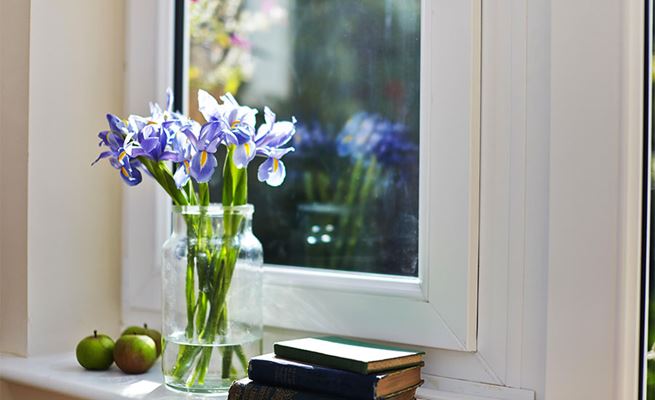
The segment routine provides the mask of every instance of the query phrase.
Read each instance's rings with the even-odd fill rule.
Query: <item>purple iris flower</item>
[[[120,176],[128,185],[133,186],[139,184],[142,180],[142,175],[138,168],[140,165],[139,161],[130,157],[122,146],[123,138],[120,133],[120,126],[118,122],[123,123],[111,114],[107,116],[110,128],[110,131],[103,131],[98,134],[100,141],[99,146],[106,146],[108,150],[101,152],[97,159],[92,164],[96,164],[100,159],[108,158],[111,165],[116,169],[120,171]]]
[[[408,136],[409,131],[406,125],[398,122],[393,122],[377,114],[372,114],[364,112],[359,112],[349,119],[337,138],[337,151],[340,156],[350,156],[356,158],[361,158],[373,155],[382,163],[391,166],[401,166],[410,162],[418,150],[418,146],[412,142]]]
[[[285,121],[277,122],[275,113],[265,106],[264,117],[265,115],[265,123],[260,126],[254,139],[257,154],[268,158],[260,165],[258,171],[258,179],[263,182],[267,182],[270,186],[278,186],[284,181],[286,174],[285,165],[280,159],[289,152],[294,151],[294,147],[281,148],[291,140],[295,133],[295,126],[296,120],[293,116],[291,121]]]
[[[292,121],[286,121],[276,122],[276,114],[271,111],[268,107],[265,107],[264,113],[265,119],[265,123],[260,126],[255,137],[255,142],[258,148],[278,148],[285,145],[291,140],[295,133],[295,127],[296,121],[295,117],[292,117]]]
[[[276,187],[282,184],[285,178],[286,174],[285,164],[280,160],[284,155],[294,150],[291,146],[287,148],[278,148],[266,149],[261,152],[269,158],[261,164],[258,169],[258,178],[260,182],[266,182],[268,185]]]
[[[224,103],[220,106],[224,117],[226,120],[231,130],[234,130],[241,126],[241,127],[245,126],[250,127],[254,132],[254,126],[255,128],[257,110],[246,106],[241,106],[236,100],[231,93],[227,93],[220,98]]]
[[[178,157],[175,161],[178,165],[173,177],[178,188],[184,186],[188,181],[191,176],[191,161],[193,156],[196,151],[191,142],[186,135],[179,134],[175,136],[173,143],[173,147],[178,155]]]
[[[150,103],[151,116],[147,118],[136,116],[130,116],[128,123],[130,133],[126,135],[124,145],[128,154],[132,157],[146,157],[157,162],[162,161],[169,161],[180,162],[183,157],[179,152],[180,149],[175,147],[175,142],[180,130],[190,123],[186,118],[172,111],[173,99],[172,91],[168,88],[167,93],[167,102],[166,107],[163,111],[158,104]]]
[[[240,106],[233,96],[229,93],[221,97],[223,104],[219,105],[215,98],[203,90],[198,90],[198,98],[199,110],[207,122],[202,127],[200,134],[210,137],[218,137],[220,141],[224,141],[227,144],[237,144],[240,142],[245,142],[250,131],[254,131],[255,117],[257,110],[244,106]]]
[[[342,130],[337,137],[337,151],[340,156],[352,156],[356,158],[367,156],[380,138],[380,132],[376,129],[378,121],[381,117],[375,114],[370,114],[366,112],[358,112],[349,119]]]
[[[190,160],[185,159],[179,164],[177,169],[175,172],[173,177],[177,187],[180,188],[187,183],[191,176],[191,169]]]
[[[214,154],[217,150],[221,140],[220,131],[204,129],[197,122],[193,121],[189,125],[181,129],[188,139],[189,147],[182,160],[183,166],[179,169],[184,168],[187,174],[194,178],[197,182],[204,183],[210,180],[218,163]],[[183,179],[183,175],[180,175],[178,185]],[[188,154],[189,158],[185,158]]]
[[[133,157],[143,156],[156,161],[177,161],[180,155],[172,148],[172,144],[175,133],[170,126],[166,126],[167,122],[162,124],[147,124],[136,136],[137,139],[130,142],[125,146],[129,154]]]
[[[225,137],[232,137],[236,140],[232,143],[228,142],[227,144],[234,144],[233,162],[237,168],[245,168],[254,158],[257,154],[257,147],[254,139],[255,135],[254,126],[236,119],[232,122],[231,135]]]
[[[325,152],[333,152],[336,146],[334,137],[325,133],[322,127],[318,121],[314,121],[309,124],[297,124],[296,129],[296,133],[293,137],[293,147],[297,149],[298,151],[307,155],[313,152],[317,152],[321,154],[325,154]]]
[[[257,110],[246,106],[241,106],[229,92],[220,98],[224,104],[219,104],[213,96],[203,90],[199,90],[198,96],[199,109],[208,123],[201,127],[200,135],[215,138],[227,145],[235,145],[233,160],[237,168],[244,168],[256,155],[256,147],[254,141],[255,126]]]
[[[118,134],[127,135],[129,132],[128,123],[118,117],[110,113],[106,115],[110,131]]]

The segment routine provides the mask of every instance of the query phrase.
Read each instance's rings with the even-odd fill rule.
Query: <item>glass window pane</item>
[[[257,181],[256,168],[251,168],[248,200],[255,205],[254,230],[264,245],[266,263],[412,276],[418,275],[418,207],[420,44],[420,0],[197,0],[188,2],[188,19],[190,26],[189,111],[196,120],[203,120],[197,112],[196,92],[201,88],[217,96],[229,91],[242,103],[261,109],[267,104],[282,120],[295,116],[299,122],[294,142],[295,152],[284,157],[288,177],[282,187],[272,188]],[[212,198],[220,198],[219,182],[214,182]]]

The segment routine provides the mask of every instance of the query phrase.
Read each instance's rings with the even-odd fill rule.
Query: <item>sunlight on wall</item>
[[[124,22],[123,3],[111,0],[89,2],[70,0],[61,1],[33,0],[31,4],[29,136],[28,237],[29,355],[72,350],[79,339],[95,329],[114,335],[118,333],[120,318],[120,267],[121,185],[115,171],[106,165],[89,166],[97,155],[97,132],[107,128],[104,116],[107,112],[121,113],[123,104]]]

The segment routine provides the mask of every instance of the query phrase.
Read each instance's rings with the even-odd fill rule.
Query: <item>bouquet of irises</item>
[[[219,104],[216,99],[202,89],[198,91],[199,110],[207,122],[202,125],[173,110],[173,94],[168,88],[166,109],[162,110],[158,104],[150,104],[150,117],[131,115],[126,121],[112,114],[107,115],[109,129],[99,133],[100,145],[107,147],[94,162],[107,158],[128,185],[135,186],[142,181],[142,170],[155,179],[170,196],[176,205],[200,205],[209,204],[208,184],[218,165],[216,154],[221,145],[227,148],[223,174],[223,205],[240,205],[246,202],[247,177],[246,168],[257,155],[266,159],[258,168],[258,179],[272,186],[279,186],[285,179],[285,167],[281,160],[294,147],[284,147],[295,134],[295,117],[290,121],[276,121],[276,115],[266,106],[264,114],[265,122],[255,131],[257,109],[241,106],[229,92],[220,98],[224,104]],[[171,172],[167,162],[174,164],[175,173]],[[190,178],[196,182],[195,187]]]
[[[105,148],[94,163],[106,158],[119,173],[124,182],[131,186],[139,184],[144,173],[151,176],[165,190],[176,206],[200,206],[200,215],[184,215],[187,228],[187,260],[185,288],[187,318],[185,334],[190,343],[211,343],[227,330],[227,295],[239,252],[238,242],[226,236],[235,235],[241,222],[239,217],[226,213],[224,217],[225,232],[220,248],[213,248],[210,239],[214,233],[206,215],[201,211],[210,204],[209,182],[217,169],[219,156],[225,155],[222,171],[222,204],[225,208],[247,204],[247,168],[257,156],[265,160],[258,165],[258,180],[276,187],[283,183],[286,173],[282,157],[295,149],[287,145],[295,133],[295,117],[290,121],[276,121],[276,115],[266,106],[264,112],[264,121],[256,130],[256,109],[240,105],[229,92],[221,97],[222,104],[205,91],[198,91],[199,110],[205,119],[203,125],[173,110],[173,96],[169,88],[165,109],[156,104],[150,104],[150,116],[131,115],[125,120],[111,114],[107,115],[109,129],[99,133],[100,145]],[[211,346],[181,346],[171,375],[188,386],[204,384],[212,352]],[[228,351],[235,351],[244,369],[248,367],[243,352],[237,348]],[[223,365],[223,378],[230,375],[230,365]],[[223,360],[231,360],[233,356],[225,354]]]

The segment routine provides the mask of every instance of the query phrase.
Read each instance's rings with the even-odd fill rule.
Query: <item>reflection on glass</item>
[[[294,145],[296,151],[284,157],[288,174],[283,188],[274,191],[262,185],[250,185],[250,200],[256,207],[254,229],[264,245],[266,263],[412,276],[418,275],[418,187],[420,36],[420,0],[195,0],[188,4],[190,31],[189,110],[194,118],[202,120],[201,115],[195,115],[197,89],[202,88],[217,96],[229,91],[244,103],[262,108],[267,104],[283,119],[290,119],[292,111],[298,122]],[[219,189],[214,189],[213,198],[220,197]],[[256,180],[256,167],[249,179]]]

